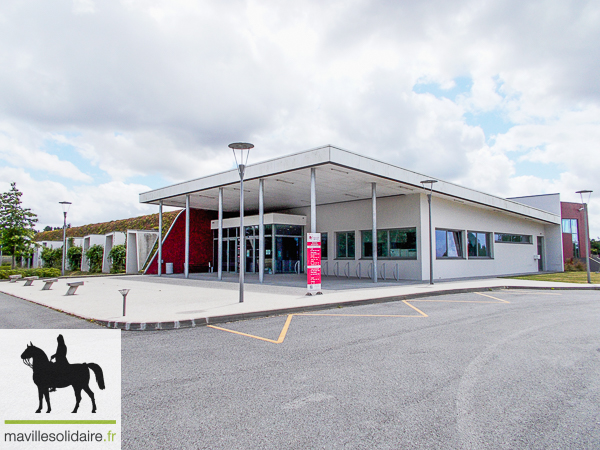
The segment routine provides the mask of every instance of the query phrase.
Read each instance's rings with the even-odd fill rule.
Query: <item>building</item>
[[[244,182],[245,208],[245,263],[246,271],[270,274],[304,272],[306,264],[306,236],[308,232],[320,232],[322,241],[322,272],[327,275],[339,275],[408,280],[429,280],[431,267],[435,279],[502,275],[563,270],[563,238],[559,195],[505,199],[437,179],[432,186],[421,183],[430,177],[331,146],[326,146],[246,166]],[[188,273],[213,268],[219,272],[236,272],[239,265],[240,186],[238,170],[232,170],[139,194],[141,202],[155,205],[185,208],[162,240],[164,250],[159,271],[164,274],[169,262],[175,272]],[[145,273],[159,273],[158,256],[154,256]],[[429,192],[432,197],[431,240],[428,197]]]

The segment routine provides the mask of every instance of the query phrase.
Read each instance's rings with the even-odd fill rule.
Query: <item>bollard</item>
[[[127,295],[130,290],[131,289],[122,289],[118,291],[123,295],[123,316],[127,315],[126,314],[126,299]]]

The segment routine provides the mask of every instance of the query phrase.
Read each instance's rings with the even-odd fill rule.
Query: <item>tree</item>
[[[67,251],[67,259],[69,264],[70,270],[80,270],[82,257],[82,247],[78,246],[71,246]]]
[[[0,243],[3,248],[12,252],[12,267],[15,268],[15,258],[21,256],[28,256],[31,252],[32,240],[35,234],[34,225],[38,220],[37,215],[28,208],[24,208],[21,204],[21,198],[22,194],[16,187],[16,183],[12,182],[10,191],[0,194]]]
[[[600,238],[596,238],[598,239],[591,239],[590,245],[591,243],[591,252],[592,254],[599,255],[600,253]]]

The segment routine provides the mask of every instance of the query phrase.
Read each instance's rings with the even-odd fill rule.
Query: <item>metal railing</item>
[[[298,274],[299,276],[300,272],[300,261],[297,261],[294,266],[294,272]]]

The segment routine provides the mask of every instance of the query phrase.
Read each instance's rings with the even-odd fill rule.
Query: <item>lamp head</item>
[[[69,208],[72,203],[70,202],[64,201],[62,201],[58,203],[62,205],[63,212],[66,213],[68,212]]]
[[[589,194],[588,197],[588,204],[591,197],[592,190],[583,190],[579,191],[576,191],[576,193],[580,194],[581,200],[582,205],[584,203],[583,196],[585,194]]]
[[[239,142],[237,143],[233,143],[227,146],[233,150],[234,155],[238,169],[241,167],[245,167],[247,162],[250,149],[254,148],[254,145],[250,143]]]
[[[430,192],[432,189],[433,184],[437,182],[437,180],[427,179],[429,180],[424,180],[420,182],[423,186],[423,188],[427,189],[426,185],[429,185]]]

